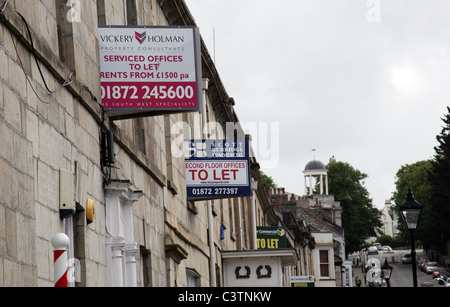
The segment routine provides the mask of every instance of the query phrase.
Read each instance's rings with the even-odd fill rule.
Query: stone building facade
[[[69,273],[77,273],[71,285],[86,286],[223,286],[223,276],[221,252],[225,251],[254,249],[253,237],[255,226],[278,225],[281,221],[273,211],[263,186],[258,184],[251,197],[192,202],[187,201],[184,164],[184,158],[178,158],[171,154],[171,144],[178,135],[171,130],[176,122],[185,122],[189,128],[178,132],[192,138],[205,126],[202,117],[224,129],[227,122],[239,123],[235,110],[205,46],[201,44],[201,56],[206,112],[167,114],[120,120],[109,117],[102,111],[97,31],[99,25],[196,25],[184,0],[98,0],[93,2],[70,0],[39,0],[25,1],[12,0],[1,3],[0,23],[0,286],[53,286],[54,278],[52,237],[58,233],[66,233],[71,241],[69,255],[76,265]],[[60,182],[61,173],[73,174],[73,197],[76,204],[76,214],[67,218],[60,217],[60,195],[67,192]],[[100,153],[100,131],[111,131],[114,139],[115,163],[111,169],[102,167]],[[96,204],[93,223],[87,223],[86,214],[88,198]],[[251,177],[261,183],[258,162],[252,157]],[[207,137],[224,138],[223,129],[211,128]]]

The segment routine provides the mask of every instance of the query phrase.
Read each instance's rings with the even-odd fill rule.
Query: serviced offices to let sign
[[[170,27],[150,26],[134,27],[122,26],[102,26],[98,28],[99,34],[100,68],[102,104],[108,115],[112,117],[134,117],[151,112],[177,112],[198,111],[201,99],[201,73],[199,32],[197,27]]]

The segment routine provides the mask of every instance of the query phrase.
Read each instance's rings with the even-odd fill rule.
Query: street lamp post
[[[411,239],[411,251],[412,259],[413,281],[413,286],[417,288],[417,282],[416,259],[415,242],[414,233],[417,228],[423,206],[415,200],[410,187],[405,201],[403,204],[399,205],[400,209],[400,214],[405,224],[407,229],[410,233]]]

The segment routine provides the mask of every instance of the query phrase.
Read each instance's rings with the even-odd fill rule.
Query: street
[[[371,258],[375,258],[379,260],[382,266],[387,258],[388,262],[393,268],[390,280],[391,284],[391,287],[413,287],[412,264],[402,264],[401,262],[402,256],[411,252],[408,250],[394,250],[396,251],[389,252],[379,251],[379,254],[375,255],[368,255],[364,263]],[[363,287],[367,287],[366,279],[365,277],[366,273],[364,273],[361,264],[358,266],[353,266],[353,277],[359,276],[361,278]],[[419,288],[423,282],[433,281],[432,276],[425,273],[417,269],[417,283]],[[423,250],[417,250],[417,256],[422,258],[423,254]],[[442,287],[434,280],[434,287]],[[359,256],[355,254],[350,256],[350,260]]]

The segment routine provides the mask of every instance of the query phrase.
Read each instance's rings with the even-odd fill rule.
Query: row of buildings
[[[166,287],[195,286],[208,287],[256,285],[289,286],[293,276],[314,277],[315,286],[338,286],[351,284],[351,274],[344,257],[343,232],[340,221],[340,206],[327,191],[308,197],[293,196],[280,189],[267,189],[262,183],[258,161],[252,156],[249,162],[249,172],[252,183],[251,195],[221,199],[193,200],[188,198],[186,188],[185,157],[173,154],[176,138],[193,139],[209,123],[215,123],[224,129],[212,129],[200,137],[223,139],[226,123],[233,123],[237,130],[241,129],[232,98],[228,95],[203,40],[199,45],[202,81],[197,95],[202,95],[202,108],[193,112],[151,112],[142,117],[110,116],[102,106],[102,97],[107,96],[101,84],[98,31],[100,26],[196,26],[195,21],[184,0],[99,0],[92,2],[65,0],[2,1],[0,12],[0,286],[54,286],[54,265],[52,238],[59,233],[65,233],[69,239],[69,286],[121,286]],[[282,246],[269,237],[275,232],[286,240]],[[146,33],[136,33],[135,38],[142,43]],[[181,122],[185,128],[174,134],[173,129]],[[128,39],[124,36],[114,38],[117,43]]]

